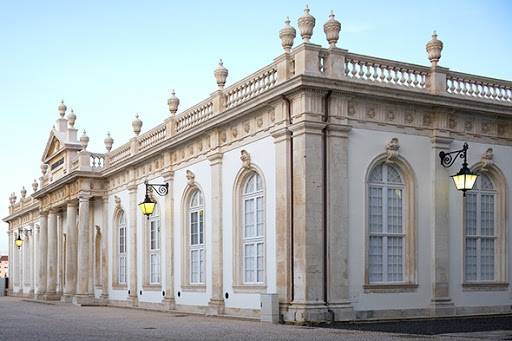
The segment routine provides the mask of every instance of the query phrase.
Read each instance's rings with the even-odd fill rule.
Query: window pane
[[[159,283],[160,281],[160,265],[159,254],[151,254],[150,257],[150,282],[153,283]]]
[[[477,280],[477,238],[466,238],[465,262],[465,271],[464,269],[465,276],[465,280],[470,281]]]
[[[489,177],[488,176],[484,174],[480,174],[479,178],[480,182],[480,184],[479,188],[485,190],[493,190],[494,188],[493,184]]]
[[[481,258],[481,276],[480,280],[494,280],[494,270],[495,266],[494,261],[494,253],[495,255],[494,246],[494,239],[488,238],[482,238],[480,242],[481,248],[480,254]]]
[[[261,191],[263,188],[262,179],[260,175],[258,174],[255,175],[256,179],[256,191]]]
[[[244,229],[244,237],[246,238],[255,236],[254,218],[255,210],[254,206],[255,204],[255,200],[253,199],[246,199],[244,205],[244,212],[245,210],[244,221],[245,224]]]
[[[402,183],[401,177],[399,171],[395,168],[391,166],[387,165],[387,182],[391,183],[400,184]]]
[[[257,226],[257,236],[263,236],[264,220],[263,198],[264,197],[259,197],[257,198],[256,199],[256,210],[257,212],[256,216]]]
[[[257,244],[257,265],[256,263],[257,269],[257,276],[256,281],[260,283],[264,281],[264,244],[261,242]]]
[[[477,235],[477,195],[474,193],[466,193],[464,212],[465,222],[465,235]]]
[[[199,212],[199,219],[198,217],[199,225],[199,244],[203,244],[204,242],[204,211],[202,210],[200,211]]]
[[[369,237],[369,251],[368,264],[369,282],[383,282],[383,237]]]
[[[383,203],[382,194],[382,188],[376,187],[370,187],[369,190],[369,233],[377,233],[382,232],[383,228],[383,220],[382,207]]]
[[[392,282],[403,281],[403,263],[402,259],[403,251],[403,237],[388,237],[387,240],[387,276],[388,276],[387,281]]]
[[[387,227],[388,233],[402,233],[402,189],[388,189],[387,194]]]
[[[486,236],[494,236],[494,206],[495,208],[494,199],[494,194],[485,194],[481,193],[481,215],[480,219],[481,223],[481,235]]]
[[[200,274],[199,279],[200,283],[204,283],[205,279],[205,250],[203,249],[201,249],[199,253],[200,256],[199,261],[199,268]]]
[[[197,245],[199,242],[198,233],[198,212],[194,212],[190,213],[190,225],[191,223],[190,230],[191,236],[190,241],[191,245]]]
[[[244,248],[244,270],[245,276],[244,281],[247,282],[254,282],[255,280],[256,269],[255,256],[255,245],[253,244],[246,244]]]
[[[254,174],[250,176],[247,181],[244,189],[244,193],[246,194],[250,193],[254,193],[255,191],[255,176]]]
[[[150,250],[155,250],[156,248],[156,223],[155,221],[151,221],[150,224]]]
[[[369,178],[369,182],[372,183],[382,183],[383,181],[383,175],[382,177],[383,170],[382,163],[381,165],[375,166],[371,172]]]
[[[199,250],[192,250],[190,255],[191,261],[191,283],[198,283],[199,281]]]

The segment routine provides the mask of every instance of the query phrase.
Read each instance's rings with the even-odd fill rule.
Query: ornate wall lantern
[[[452,166],[455,161],[458,157],[462,158],[464,161],[460,170],[457,174],[451,176],[454,182],[457,189],[463,192],[464,197],[467,191],[472,189],[477,179],[478,175],[474,173],[468,168],[467,157],[467,151],[469,147],[467,143],[464,143],[463,148],[460,150],[455,151],[446,153],[442,151],[439,154],[441,161],[441,165],[446,168]]]
[[[21,234],[19,230],[18,229],[17,238],[15,240],[15,244],[18,249],[20,249],[23,243],[23,240],[21,238]]]
[[[150,194],[155,191],[158,195],[163,196],[168,194],[168,183],[162,184],[151,184],[145,181],[146,190],[146,194],[143,202],[139,203],[139,207],[142,213],[149,218],[153,213],[157,203],[150,197]]]

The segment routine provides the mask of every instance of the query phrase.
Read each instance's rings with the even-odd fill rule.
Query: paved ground
[[[257,322],[199,316],[107,307],[79,307],[67,304],[51,305],[26,301],[10,297],[0,297],[0,340],[131,340],[283,340],[363,340],[431,339],[435,337],[429,336],[383,333],[382,332],[294,326],[284,325],[274,325]],[[507,339],[512,332],[488,332],[478,335],[436,336],[435,339],[454,340],[472,338],[493,339]]]

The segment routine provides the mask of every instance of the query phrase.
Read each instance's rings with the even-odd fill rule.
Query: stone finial
[[[281,40],[281,44],[285,52],[288,53],[290,52],[292,47],[293,47],[294,40],[296,36],[296,32],[295,28],[290,25],[290,21],[288,16],[284,23],[285,23],[284,27],[279,31],[279,36]]]
[[[25,187],[23,186],[21,190],[20,189],[21,199],[24,199],[26,197],[27,191]]]
[[[16,203],[16,199],[17,199],[15,194],[16,193],[12,192],[9,197],[9,201],[11,206],[12,206]]]
[[[59,114],[62,119],[65,115],[67,109],[66,105],[65,105],[63,100],[61,100],[61,102],[58,107]]]
[[[36,179],[35,178],[32,184],[32,188],[35,193],[38,189],[39,184],[38,183]]]
[[[488,167],[494,164],[494,159],[493,150],[492,148],[488,148],[482,155],[481,158],[482,166],[481,170],[484,171],[486,171]]]
[[[443,43],[442,41],[437,39],[437,34],[435,30],[432,35],[432,39],[426,44],[426,50],[428,54],[428,58],[432,64],[432,67],[438,66],[437,65],[441,57],[441,52],[443,48]]]
[[[249,153],[245,150],[241,150],[241,154],[240,159],[244,168],[249,169],[251,166],[251,157]]]
[[[48,168],[48,164],[42,163],[40,167],[43,177],[47,172]]]
[[[398,156],[399,151],[400,147],[398,138],[395,137],[390,140],[386,145],[386,151],[387,155],[386,159],[387,161],[391,161],[397,158]]]
[[[310,10],[306,4],[306,6],[304,10],[304,15],[299,18],[298,21],[298,25],[303,42],[308,43],[309,43],[312,36],[316,20],[313,16],[309,14]]]
[[[341,23],[335,19],[335,16],[333,11],[331,11],[328,21],[324,24],[324,33],[326,34],[326,38],[329,44],[329,47],[333,48],[336,47],[336,44],[339,38],[339,34],[341,29]]]
[[[223,62],[221,58],[217,67],[214,72],[214,75],[219,89],[223,89],[228,75],[228,69],[227,69],[223,66]]]
[[[107,136],[104,140],[105,147],[108,152],[110,152],[112,148],[114,141],[110,134],[108,131]]]
[[[170,113],[174,115],[177,112],[180,101],[178,97],[175,94],[175,90],[173,89],[169,98],[167,102],[168,104]]]
[[[80,143],[82,146],[84,151],[85,149],[86,151],[89,142],[89,138],[86,134],[86,132],[84,129],[82,136],[80,138]]]
[[[139,114],[136,114],[135,118],[132,122],[132,125],[133,131],[137,137],[140,134],[143,123],[141,119],[140,121]]]
[[[70,128],[74,128],[74,127],[77,117],[73,110],[74,109],[70,109],[70,113],[67,115],[68,123]]]
[[[195,175],[192,171],[188,170],[186,170],[186,176],[188,185],[193,186],[195,182]]]

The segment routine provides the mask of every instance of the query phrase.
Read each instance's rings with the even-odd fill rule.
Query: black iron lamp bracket
[[[154,192],[161,196],[164,196],[168,194],[168,189],[169,185],[168,183],[162,184],[151,184],[146,181],[145,180],[146,189],[146,193],[147,195]]]
[[[463,165],[463,167],[467,167],[467,156],[468,144],[464,142],[463,148],[460,150],[455,151],[451,152],[447,152],[441,151],[439,154],[441,161],[441,165],[446,168],[451,167],[454,163],[457,158],[460,158],[464,160]]]

